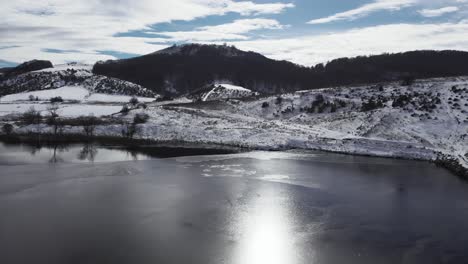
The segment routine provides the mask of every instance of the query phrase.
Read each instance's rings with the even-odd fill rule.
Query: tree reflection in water
[[[55,145],[51,146],[52,152],[52,156],[49,160],[49,163],[57,163],[65,161],[59,156],[56,154],[66,152],[68,149],[66,145],[60,144],[53,144]]]
[[[78,154],[78,159],[81,160],[86,160],[90,162],[94,162],[95,159],[98,152],[97,148],[96,148],[95,144],[91,143],[86,143]]]

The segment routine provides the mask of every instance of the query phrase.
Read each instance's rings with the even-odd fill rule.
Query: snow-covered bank
[[[128,102],[133,96],[95,93],[92,92],[82,86],[65,86],[60,88],[20,93],[12,94],[7,95],[0,98],[0,102],[6,103],[10,102],[39,101],[49,101],[55,97],[59,97],[64,100],[84,102],[96,102],[109,103],[107,102],[116,103],[124,103]],[[155,98],[145,97],[135,97],[141,102],[151,102],[155,100]]]
[[[354,87],[345,87],[305,91],[258,99],[250,98],[238,100],[170,104],[152,103],[145,109],[132,110],[128,115],[114,116],[128,123],[138,113],[143,112],[149,115],[148,123],[139,124],[135,138],[166,142],[172,141],[239,146],[255,149],[284,149],[291,148],[314,149],[353,154],[413,159],[434,160],[442,153],[456,159],[463,167],[468,168],[468,77],[422,80],[410,86],[402,86],[394,84]],[[95,134],[101,136],[122,136],[122,123],[96,127]],[[18,133],[41,132],[49,132],[50,128],[43,124],[23,126],[18,123],[14,130]],[[78,105],[62,105],[70,110],[77,109],[76,114],[85,113],[85,109],[97,104],[82,104]],[[83,133],[81,127],[64,127],[64,133]],[[0,104],[0,109],[5,105]]]

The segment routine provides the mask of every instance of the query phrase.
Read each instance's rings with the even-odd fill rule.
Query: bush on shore
[[[145,113],[138,113],[134,116],[133,121],[136,124],[142,124],[146,123],[149,119],[149,115]]]
[[[42,120],[42,116],[40,112],[35,110],[34,106],[33,108],[32,106],[29,110],[22,114],[21,119],[24,123],[28,125],[33,124],[39,124]]]
[[[8,123],[6,125],[5,123],[2,127],[2,132],[6,135],[8,136],[12,134],[14,129],[13,125]]]

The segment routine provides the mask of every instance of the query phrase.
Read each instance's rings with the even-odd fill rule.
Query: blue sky
[[[100,60],[131,57],[152,52],[174,44],[195,43],[233,44],[242,49],[256,51],[274,59],[289,60],[299,64],[312,65],[339,57],[365,55],[421,49],[451,49],[468,50],[468,0],[270,0],[243,1],[237,0],[50,0],[43,1],[23,0],[9,1],[2,0],[2,6],[0,12],[0,67],[14,65],[30,59],[47,59],[56,64],[72,61],[91,63]]]

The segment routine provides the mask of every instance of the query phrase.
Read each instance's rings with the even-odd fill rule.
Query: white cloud
[[[394,11],[399,10],[403,8],[411,6],[417,3],[419,0],[377,0],[371,3],[366,4],[355,9],[350,10],[332,15],[327,17],[316,19],[309,21],[308,24],[321,24],[328,23],[336,21],[345,20],[354,20],[358,18],[363,17],[375,12],[382,11]]]
[[[253,31],[263,29],[282,29],[286,26],[280,24],[279,22],[273,19],[256,18],[252,19],[242,19],[236,20],[231,23],[224,24],[213,26],[208,26],[200,27],[193,31],[164,32],[158,32],[154,34],[166,36],[171,38],[170,41],[190,41],[194,42],[201,41],[209,41],[232,40],[245,40],[249,38],[243,34]]]
[[[226,12],[235,12],[239,13],[243,15],[249,15],[253,14],[257,15],[262,14],[276,14],[280,13],[287,8],[292,8],[296,6],[291,3],[282,4],[282,3],[263,4],[261,5],[248,1],[237,2],[231,1],[219,1],[225,3],[225,8]]]
[[[18,62],[35,58],[49,58],[56,63],[61,63],[74,57],[91,63],[97,58],[113,58],[109,56],[99,55],[98,50],[109,50],[140,54],[148,53],[164,46],[150,44],[154,42],[161,42],[161,39],[141,38],[133,37],[123,38],[114,36],[118,33],[134,30],[148,29],[148,25],[179,20],[188,21],[212,15],[222,15],[232,12],[245,16],[263,14],[276,14],[294,6],[291,4],[278,2],[266,3],[255,3],[251,1],[219,0],[82,0],[50,0],[46,1],[30,0],[16,0],[12,1],[0,0],[2,8],[0,8],[0,47],[11,46],[21,46],[14,49],[0,49],[0,59]],[[67,54],[51,53],[43,52],[47,49],[72,50],[76,51]]]
[[[263,29],[281,29],[285,27],[278,22],[278,21],[271,19],[254,18],[256,19],[246,19],[236,20],[231,23],[214,26],[206,26],[198,28],[201,30],[213,32],[239,34],[246,33],[254,30]]]
[[[344,57],[386,53],[387,52],[391,53],[425,49],[431,49],[440,50],[445,49],[468,50],[468,21],[457,23],[431,24],[393,24],[361,28],[330,34],[283,39],[256,40],[231,42],[228,44],[233,44],[242,49],[259,52],[267,56],[275,59],[292,61],[299,64],[308,65],[324,62],[337,58]]]
[[[458,7],[454,6],[448,6],[450,7],[445,7],[437,9],[423,9],[419,11],[418,11],[422,16],[427,17],[436,17],[441,16],[445,14],[456,12],[460,10]],[[459,1],[461,0],[457,0]]]
[[[115,37],[116,33],[137,30],[151,31],[147,25],[178,20],[190,21],[197,18],[234,12],[243,16],[280,13],[294,5],[278,1],[274,3],[258,4],[251,1],[214,0],[58,0],[38,1],[34,0],[2,0],[2,6],[0,10],[0,60],[20,62],[35,58],[52,60],[55,64],[75,60],[92,63],[98,60],[114,58],[109,55],[103,55],[98,51],[107,50],[138,54],[145,54],[167,47],[174,41],[183,41],[213,43],[229,42],[242,49],[256,51],[273,58],[289,60],[301,64],[310,65],[340,57],[396,52],[420,49],[468,49],[468,19],[457,23],[429,24],[392,24],[361,28],[328,34],[314,35],[303,35],[294,37],[271,39],[251,39],[253,31],[264,29],[281,29],[286,27],[273,19],[245,17],[223,25],[199,27],[191,31],[169,32],[158,32],[163,36],[145,37]],[[461,10],[456,14],[461,16],[466,0],[379,0],[356,9],[322,19],[315,23],[323,23],[339,20],[352,20],[380,10],[397,10],[412,5],[422,6],[426,9],[432,9],[442,6],[457,6]],[[47,53],[43,49],[68,50],[64,53]]]

